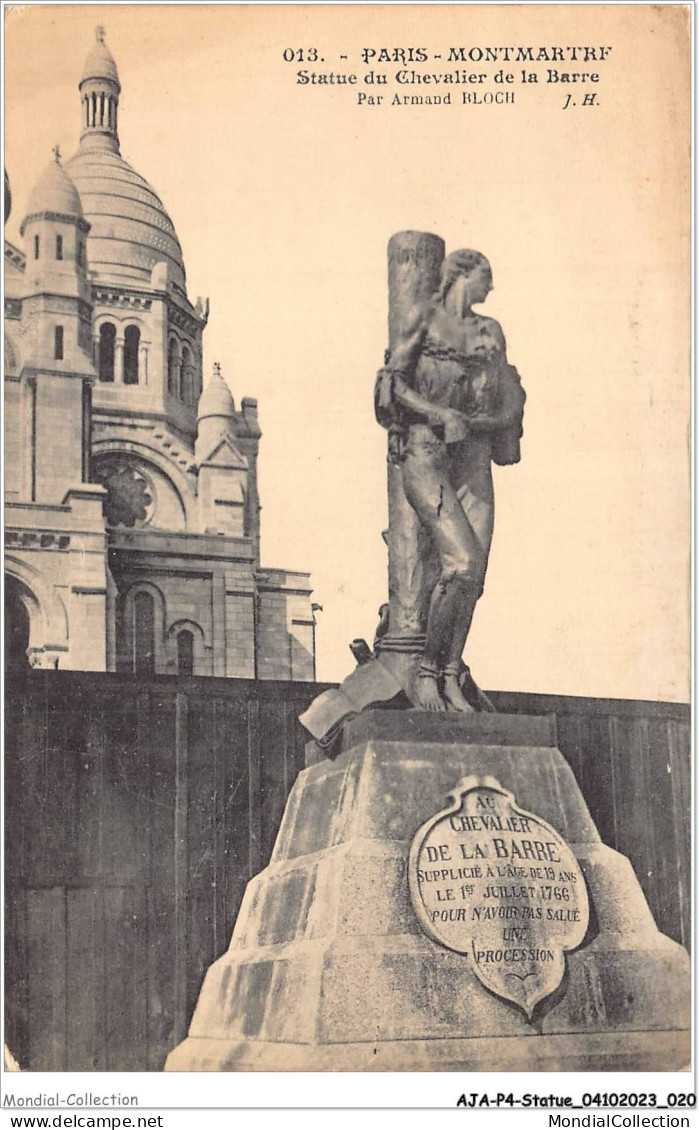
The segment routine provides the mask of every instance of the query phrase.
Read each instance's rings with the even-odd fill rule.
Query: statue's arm
[[[401,409],[405,408],[431,422],[437,418],[433,405],[413,389],[414,377],[427,327],[427,315],[423,307],[415,307],[404,326],[403,332],[392,348],[385,367],[378,371],[375,388],[375,409],[378,422],[384,427],[391,429],[401,422]]]
[[[415,306],[405,321],[402,333],[391,350],[389,366],[393,371],[412,378],[419,359],[422,347],[427,331],[429,311],[421,306]]]
[[[444,424],[448,415],[455,415],[452,409],[434,404],[426,398],[414,391],[400,373],[394,373],[394,393],[396,401],[403,407],[408,409],[425,420],[425,422],[432,424]]]
[[[428,327],[429,309],[417,308],[391,353],[389,367],[392,378],[393,395],[396,403],[412,412],[430,424],[447,425],[451,432],[455,430],[464,431],[465,417],[448,407],[435,404],[413,389],[414,376]]]

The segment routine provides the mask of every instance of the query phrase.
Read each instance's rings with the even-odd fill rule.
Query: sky
[[[29,5],[5,10],[6,85],[5,160],[13,189],[13,212],[5,234],[16,243],[24,206],[56,143],[67,159],[78,145],[80,118],[77,82],[99,23],[119,67],[121,154],[157,189],[174,223],[184,251],[189,297],[209,296],[212,310],[204,338],[204,374],[218,360],[235,398],[257,396],[263,433],[260,457],[263,565],[310,571],[317,604],[318,678],[338,681],[354,667],[347,645],[357,636],[372,640],[378,607],[386,598],[385,434],[373,418],[373,383],[387,341],[386,243],[393,232],[411,229],[441,234],[448,248],[477,247],[491,260],[495,286],[483,310],[500,321],[528,396],[520,465],[495,469],[496,528],[484,593],[465,653],[479,684],[490,689],[590,696],[687,701],[689,692],[689,40],[687,10],[679,6],[232,6]],[[503,47],[596,46],[597,59],[516,63],[503,58]],[[441,75],[463,70],[484,80],[452,86],[396,82],[398,72]],[[356,74],[357,84],[300,83],[301,72]],[[451,90],[450,105],[393,105],[392,100]],[[463,92],[511,92],[514,103],[462,101]],[[394,54],[420,46],[429,59],[403,65]],[[550,70],[588,75],[584,84],[548,80]],[[449,49],[464,45],[472,57],[449,63]],[[500,48],[497,64],[478,59],[487,45]],[[387,75],[385,86],[365,81],[368,72]]]

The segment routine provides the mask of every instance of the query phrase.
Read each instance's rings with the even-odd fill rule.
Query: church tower
[[[167,674],[306,680],[314,678],[314,635],[308,574],[261,568],[257,461],[261,435],[256,400],[244,396],[238,407],[218,365],[202,392],[202,336],[208,317],[208,303],[189,301],[182,247],[159,195],[122,157],[118,126],[121,85],[117,67],[100,26],[79,80],[80,140],[76,153],[62,167],[58,152],[33,192],[22,228],[24,250],[6,246],[8,477],[8,570],[17,600],[12,638],[20,641],[15,650],[66,668],[116,670],[140,676]],[[27,643],[27,609],[32,624]]]
[[[25,252],[6,244],[7,328],[5,382],[6,463],[5,557],[7,620],[13,660],[21,666],[57,667],[104,670],[109,664],[110,599],[113,592],[107,564],[107,544],[102,513],[104,489],[90,483],[91,397],[95,373],[92,361],[92,298],[86,263],[86,240],[89,229],[76,188],[61,167],[58,149],[32,192],[21,228]]]
[[[155,189],[122,158],[118,128],[118,116],[121,87],[116,63],[105,41],[105,30],[98,26],[95,43],[88,54],[79,85],[81,128],[79,148],[66,164],[66,171],[78,191],[89,229],[87,252],[93,283],[93,346],[97,378],[94,397],[96,457],[124,439],[157,447],[163,454],[179,449],[183,456],[191,455],[196,428],[196,405],[201,391],[202,333],[208,316],[200,302],[194,307],[188,299],[182,249],[171,220]]]
[[[93,380],[91,321],[92,317],[91,293],[87,276],[85,247],[89,225],[83,215],[80,199],[75,187],[60,165],[58,148],[31,195],[27,213],[20,230],[26,246],[26,285],[23,300],[22,350],[33,362],[23,370],[27,397],[33,402],[30,410],[32,435],[27,454],[29,460],[21,493],[33,500],[60,503],[67,489],[89,479],[91,392]],[[72,426],[64,427],[60,422],[70,419]]]
[[[259,569],[260,536],[259,523],[260,506],[257,491],[257,454],[261,435],[257,415],[257,402],[251,398],[243,398],[240,412],[236,412],[234,400],[228,386],[222,377],[220,365],[216,362],[212,376],[206,384],[198,405],[198,430],[195,451],[198,469],[198,492],[201,529],[250,537],[253,544],[255,564]]]

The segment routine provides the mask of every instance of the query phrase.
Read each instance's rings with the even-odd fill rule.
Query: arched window
[[[115,658],[117,671],[147,675],[163,670],[164,614],[165,607],[163,595],[155,585],[139,581],[135,586],[129,586],[117,596],[115,613]]]
[[[114,382],[116,328],[112,323],[106,322],[100,326],[99,347],[99,379],[103,382]]]
[[[192,675],[194,672],[194,637],[191,631],[184,629],[179,632],[177,636],[177,660],[178,674],[183,675]]]
[[[193,396],[192,404],[196,407],[202,392],[201,381],[201,368],[200,363],[193,365],[193,374],[192,378]]]
[[[181,370],[181,396],[184,403],[189,406],[193,406],[193,370],[191,352],[185,344],[182,351]]]
[[[138,327],[129,325],[126,329],[124,339],[124,384],[138,384],[139,376],[139,359],[140,331]]]
[[[134,669],[135,673],[151,674],[155,672],[155,616],[153,596],[149,592],[140,591],[135,594],[133,606],[134,614],[133,632],[134,650]]]
[[[22,598],[23,588],[13,576],[6,574],[5,579],[5,630],[4,634],[5,648],[5,672],[10,675],[29,670],[28,650],[30,635],[30,620],[26,602]]]
[[[36,261],[39,257],[40,243],[40,239],[39,235],[35,235],[33,243],[34,247],[34,258]]]
[[[179,366],[178,349],[176,340],[172,337],[169,342],[168,351],[168,392],[173,396],[179,396],[179,374],[178,370]]]

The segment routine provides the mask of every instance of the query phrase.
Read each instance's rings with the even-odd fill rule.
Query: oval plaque
[[[559,986],[565,970],[565,954],[581,945],[590,918],[587,891],[576,857],[563,839],[548,823],[516,806],[514,796],[493,777],[470,777],[460,780],[449,797],[452,804],[422,825],[414,837],[409,856],[409,885],[413,905],[422,928],[439,944],[469,956],[474,972],[483,985],[501,997],[520,1006],[530,1019],[535,1006]]]

